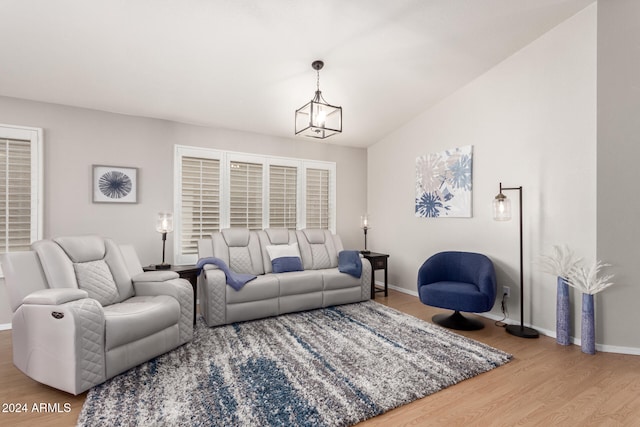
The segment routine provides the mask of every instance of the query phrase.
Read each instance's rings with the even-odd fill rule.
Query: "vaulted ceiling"
[[[441,100],[588,5],[595,0],[174,0],[1,0],[0,5],[0,95],[120,113],[294,138],[294,111],[312,98],[316,87],[316,75],[310,63],[319,58],[326,63],[320,74],[320,87],[327,102],[343,107],[343,133],[324,140],[328,143],[362,147],[368,146]]]

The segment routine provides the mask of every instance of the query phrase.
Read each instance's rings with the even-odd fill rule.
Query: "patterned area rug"
[[[171,352],[130,370],[89,391],[78,421],[78,426],[178,426],[349,426],[425,396],[506,363],[511,359],[511,355],[374,302],[358,303],[220,327],[209,328],[199,319],[194,340]]]

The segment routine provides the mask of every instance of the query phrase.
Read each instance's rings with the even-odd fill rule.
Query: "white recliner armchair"
[[[13,356],[14,364],[27,375],[37,381],[73,394],[78,394],[139,364],[173,349],[191,340],[193,336],[193,289],[187,280],[178,278],[178,273],[166,271],[143,272],[134,250],[129,246],[120,247],[109,239],[96,236],[80,236],[42,240],[32,244],[32,251],[3,254],[1,261],[13,313],[12,322]]]

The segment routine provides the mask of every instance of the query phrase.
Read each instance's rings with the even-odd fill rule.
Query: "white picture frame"
[[[93,165],[92,190],[93,188],[93,203],[137,203],[137,182],[138,168],[132,167],[111,166],[101,165]]]

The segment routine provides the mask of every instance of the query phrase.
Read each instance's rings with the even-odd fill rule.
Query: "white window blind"
[[[298,168],[289,166],[270,165],[269,170],[269,226],[273,228],[281,228],[296,229],[297,223],[297,178]]]
[[[230,161],[229,184],[229,194],[230,198],[229,209],[230,215],[229,219],[231,227],[242,227],[257,230],[263,228],[262,218],[263,204],[263,170],[261,164],[235,161]]]
[[[329,229],[329,170],[325,169],[306,168],[306,228],[316,228]]]
[[[324,228],[335,232],[336,222],[336,205],[335,198],[336,174],[335,163],[225,151],[207,148],[175,145],[174,180],[174,264],[194,264],[197,260],[197,244],[199,239],[207,239],[212,232],[231,227],[249,228],[255,230],[269,227],[294,229],[313,228]]]
[[[32,238],[31,231],[32,218],[31,211],[31,141],[25,140],[0,139],[0,174],[3,178],[0,182],[0,221],[2,225],[0,232],[0,253],[16,251],[29,250]]]
[[[200,158],[182,156],[181,195],[181,255],[197,254],[197,241],[208,236],[213,232],[220,229],[220,161],[216,159]]]
[[[28,250],[31,243],[42,238],[42,164],[42,129],[0,124],[0,253]],[[4,276],[0,268],[0,277]]]

